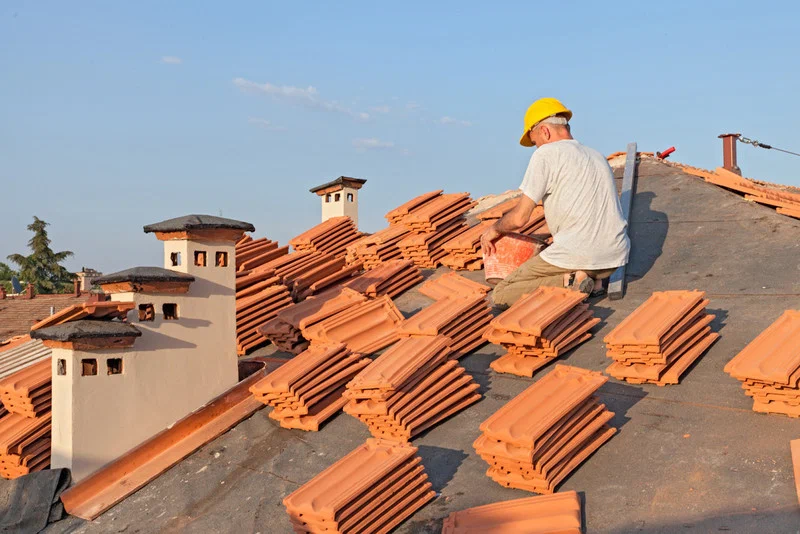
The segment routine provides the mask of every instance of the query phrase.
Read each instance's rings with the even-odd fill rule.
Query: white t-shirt
[[[582,145],[577,140],[562,140],[546,144],[535,150],[525,174],[520,190],[535,202],[543,202],[546,220],[553,237],[553,244],[542,252],[541,257],[547,262],[558,267],[579,270],[596,270],[614,268],[626,264],[630,247],[630,243],[626,233],[626,226],[615,185],[612,171],[605,157],[597,151]]]

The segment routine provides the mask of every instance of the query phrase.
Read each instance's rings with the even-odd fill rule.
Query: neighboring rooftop
[[[161,232],[167,233],[172,232],[180,232],[196,230],[208,230],[223,229],[240,230],[244,232],[252,232],[256,229],[251,223],[215,216],[199,214],[191,214],[144,226],[144,233]]]
[[[38,322],[68,307],[86,302],[95,297],[90,293],[81,293],[77,297],[74,293],[62,294],[34,294],[32,299],[21,296],[0,298],[0,341],[15,336],[28,334],[31,327]]]
[[[348,187],[355,189],[360,189],[367,180],[343,176],[336,179],[316,187],[309,189],[313,193],[324,194],[326,189],[333,188],[337,186]]]
[[[191,282],[195,280],[195,276],[159,267],[142,266],[132,268],[102,276],[93,280],[93,285],[102,285],[126,282],[137,283],[168,282]]]

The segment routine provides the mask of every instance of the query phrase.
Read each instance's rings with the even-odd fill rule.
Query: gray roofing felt
[[[255,227],[250,223],[216,216],[199,214],[191,214],[144,226],[143,228],[145,233],[156,232],[175,232],[191,230],[218,229],[233,229],[251,232],[255,231]]]
[[[65,342],[80,339],[115,337],[137,337],[141,336],[141,331],[131,324],[115,321],[93,320],[79,320],[31,331],[31,337],[38,339]]]
[[[93,280],[93,285],[98,285],[125,282],[143,283],[148,282],[191,282],[195,280],[195,276],[159,267],[145,267],[136,267],[102,276]]]

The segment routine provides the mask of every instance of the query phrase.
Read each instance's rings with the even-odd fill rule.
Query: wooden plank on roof
[[[636,189],[636,165],[637,143],[633,142],[627,145],[626,163],[624,168],[622,190],[620,197],[620,201],[623,212],[623,216],[629,228],[630,224],[630,215],[633,199]],[[617,300],[623,298],[625,282],[626,264],[616,270],[611,276],[609,282],[608,293],[610,300]]]

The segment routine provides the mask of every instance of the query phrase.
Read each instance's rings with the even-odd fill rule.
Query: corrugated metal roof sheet
[[[51,356],[51,349],[45,346],[41,340],[34,339],[10,349],[0,352],[0,379]]]

